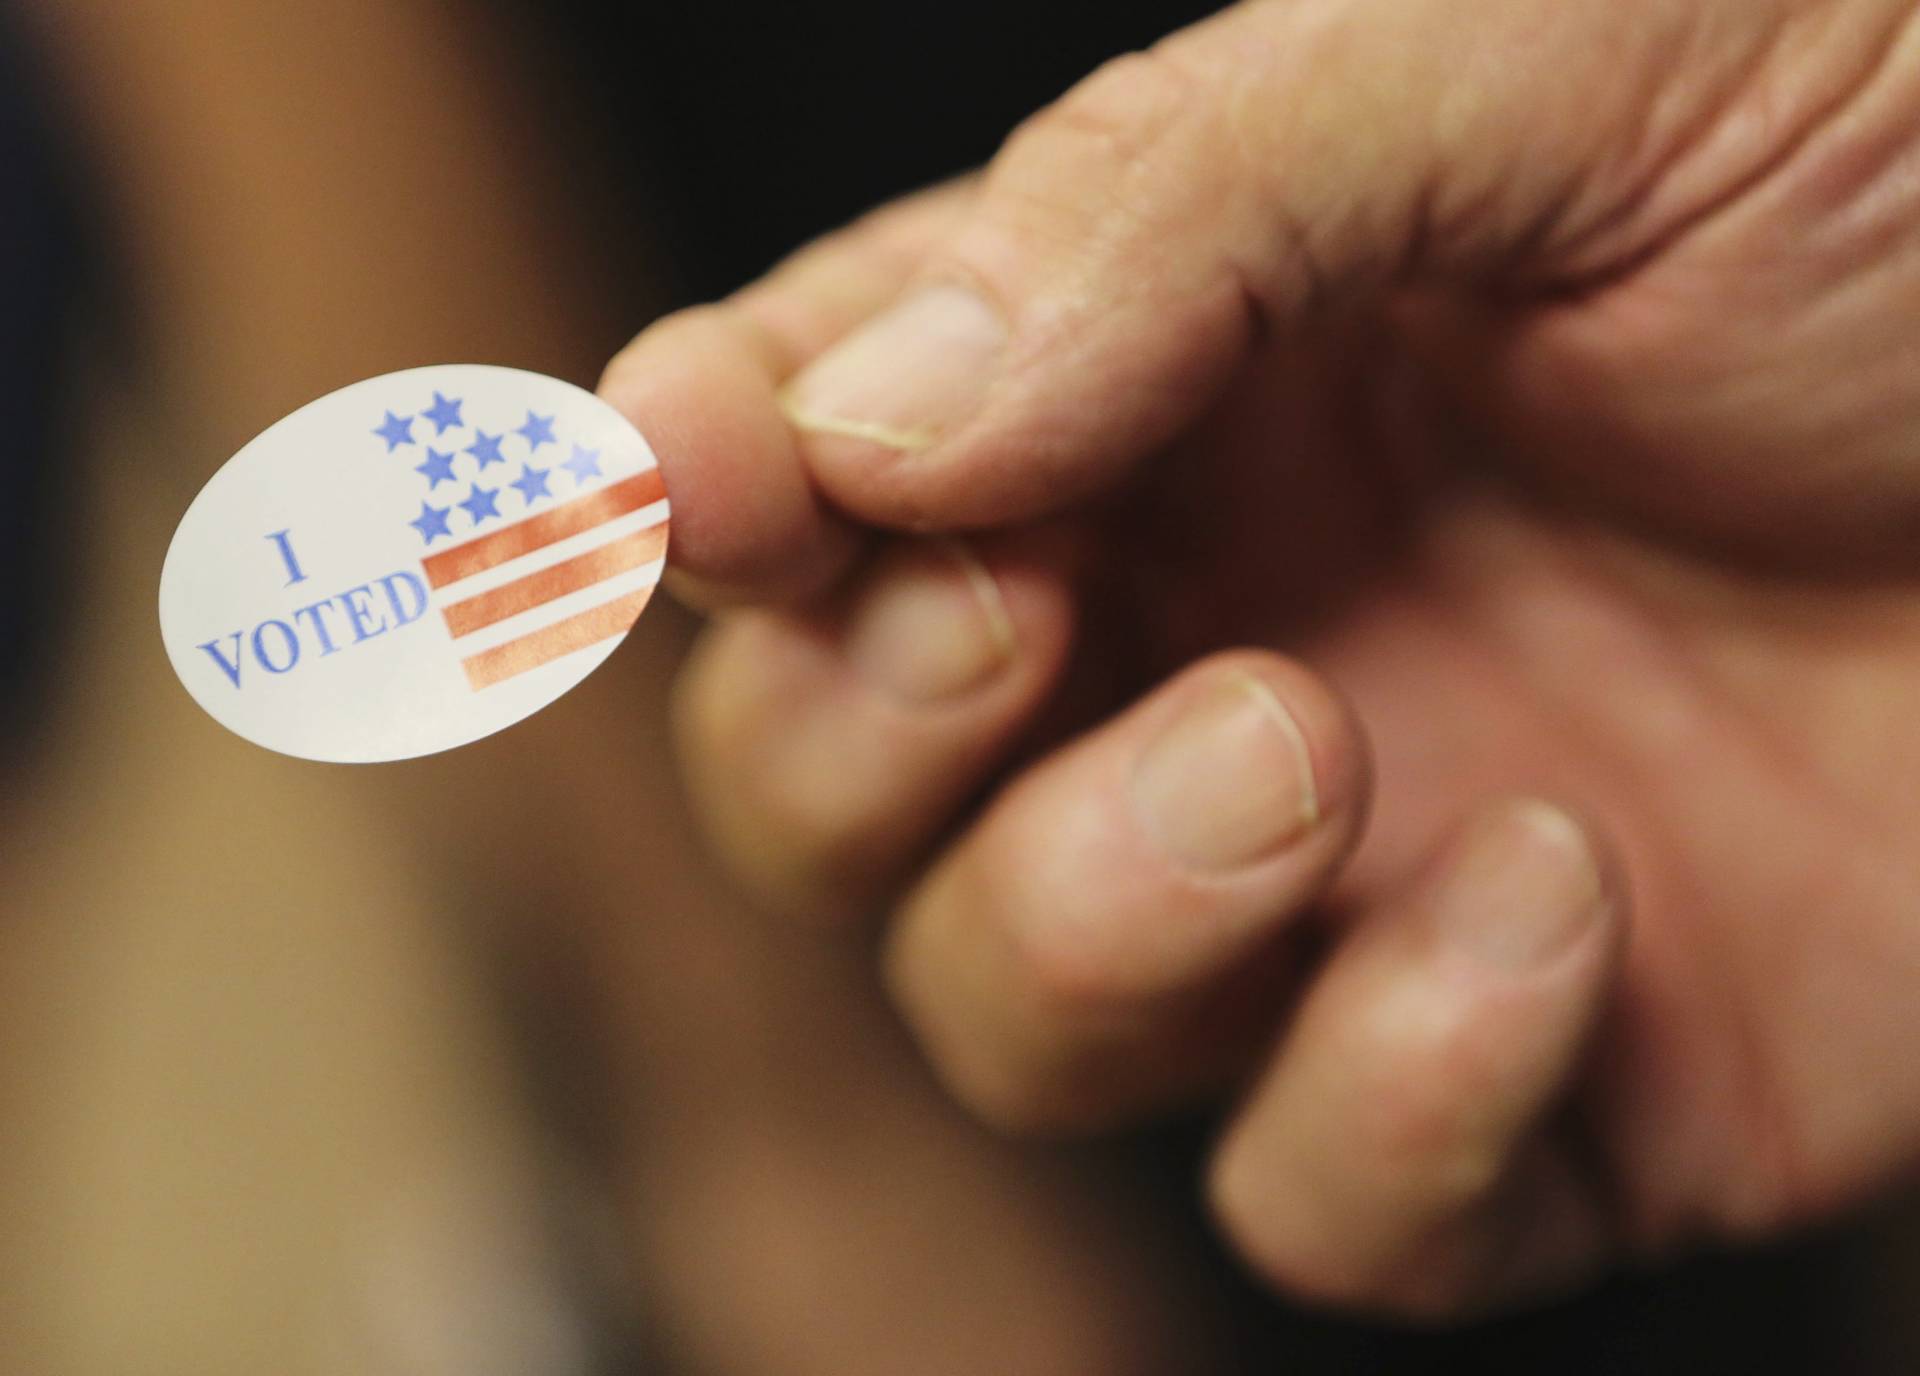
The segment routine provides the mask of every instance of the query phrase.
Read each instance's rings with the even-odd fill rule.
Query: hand
[[[1277,1288],[1418,1314],[1456,1313],[1559,1287],[1616,1255],[1775,1228],[1834,1208],[1920,1161],[1920,1062],[1909,1056],[1920,971],[1920,592],[1911,538],[1920,525],[1920,381],[1909,336],[1920,313],[1920,25],[1894,0],[1644,0],[1590,7],[1531,0],[1298,0],[1238,7],[1103,70],[1018,131],[982,177],[902,203],[810,249],[731,301],[658,324],[613,363],[604,388],[650,435],[669,474],[683,587],[723,613],[682,682],[680,729],[692,789],[720,849],[770,904],[835,918],[886,909],[885,978],[935,1067],[962,1101],[1007,1130],[1092,1131],[1200,1100],[1229,1105],[1208,1188],[1227,1234]],[[1170,674],[1107,720],[1106,704]]]

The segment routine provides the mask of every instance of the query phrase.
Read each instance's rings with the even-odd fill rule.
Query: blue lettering
[[[324,621],[322,614],[331,604],[332,599],[326,599],[298,609],[295,614],[296,624],[300,617],[310,617],[313,628],[322,648],[322,657],[333,654],[337,648]]]
[[[275,542],[289,575],[287,586],[292,586],[304,580],[307,576],[300,566],[290,544],[289,538],[290,530],[285,529],[268,534],[265,538]]]
[[[404,626],[419,618],[425,611],[429,603],[429,596],[426,586],[418,576],[408,571],[402,570],[386,576],[378,580],[394,612],[394,626]],[[414,605],[411,613],[405,610],[395,588],[396,581],[411,590]]]
[[[274,674],[285,673],[297,664],[300,657],[300,646],[298,638],[293,629],[285,622],[275,619],[270,619],[259,624],[253,631],[252,642],[255,657],[262,667]],[[270,629],[277,630],[284,641],[287,658],[284,663],[276,664],[267,654],[263,636]]]
[[[370,585],[363,584],[350,589],[338,595],[336,599],[345,609],[357,643],[384,632],[388,625],[383,619],[374,625],[372,621],[372,611],[370,606],[363,607],[353,600],[357,596],[371,602]]]
[[[293,670],[303,658],[302,626],[310,632],[323,659],[344,647],[326,618],[336,602],[352,632],[355,645],[421,619],[430,607],[430,591],[421,576],[409,570],[400,570],[331,597],[298,608],[286,619],[266,618],[252,629],[250,641],[253,658],[270,674],[281,675]],[[236,631],[196,646],[208,655],[237,690],[241,687],[244,631]],[[376,582],[393,617],[390,621],[379,610],[372,590]],[[298,570],[288,551],[290,569]]]
[[[217,640],[203,643],[197,646],[209,655],[226,675],[237,689],[240,685],[241,631],[232,632],[233,650],[233,657],[230,661],[221,651]]]

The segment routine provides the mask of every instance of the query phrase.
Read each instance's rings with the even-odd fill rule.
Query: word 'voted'
[[[242,628],[201,643],[197,647],[210,657],[236,690],[243,688],[243,666],[249,658],[269,674],[283,675],[300,665],[310,645],[320,659],[418,621],[429,606],[428,589],[420,576],[404,568],[294,609],[283,617],[265,617],[249,630]],[[308,579],[293,550],[289,531],[281,530],[265,537],[275,544],[289,575],[287,587]]]

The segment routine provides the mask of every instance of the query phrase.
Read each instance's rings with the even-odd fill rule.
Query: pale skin
[[[602,389],[648,431],[673,490],[682,590],[719,613],[680,683],[678,729],[692,791],[717,848],[767,907],[833,923],[883,915],[881,978],[949,1091],[1007,1132],[1109,1131],[1197,1101],[1223,1115],[1203,1183],[1225,1236],[1277,1291],[1411,1315],[1460,1315],[1554,1291],[1623,1258],[1789,1227],[1888,1186],[1920,1160],[1920,1063],[1913,1059],[1920,916],[1920,580],[1920,367],[1920,10],[1897,0],[1453,0],[1295,0],[1238,7],[1102,71],[1018,130],[981,177],[902,202],[810,248],[728,302],[661,321],[612,363]]]

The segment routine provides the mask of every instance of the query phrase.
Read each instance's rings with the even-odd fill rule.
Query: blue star
[[[562,464],[572,475],[577,485],[583,484],[591,477],[601,476],[598,450],[587,450],[576,444],[572,448],[572,456]]]
[[[427,459],[422,463],[415,466],[415,471],[430,479],[430,491],[437,486],[440,481],[455,481],[454,466],[454,454],[434,450],[429,446],[427,450]]]
[[[425,418],[433,422],[436,428],[436,435],[442,434],[446,429],[463,425],[461,411],[462,399],[447,399],[435,389],[434,394],[434,405],[421,413]]]
[[[482,470],[493,462],[506,462],[500,451],[501,436],[488,434],[483,431],[476,430],[476,441],[464,451],[476,457]]]
[[[552,497],[547,484],[550,470],[545,468],[536,468],[523,464],[522,476],[509,484],[520,491],[529,507],[537,497]]]
[[[471,487],[469,497],[456,504],[466,510],[476,526],[489,516],[498,517],[496,502],[497,489],[484,489],[475,484]]]
[[[517,427],[515,432],[524,436],[529,442],[530,450],[536,452],[542,443],[555,442],[552,428],[553,416],[540,417],[529,409],[526,420],[521,427]]]
[[[385,422],[372,431],[387,442],[387,452],[391,453],[397,445],[414,443],[411,433],[412,416],[403,417],[397,416],[389,410],[385,414]]]
[[[430,545],[434,538],[444,535],[451,536],[447,518],[449,509],[435,508],[423,500],[420,515],[407,523],[420,532],[425,542]]]

